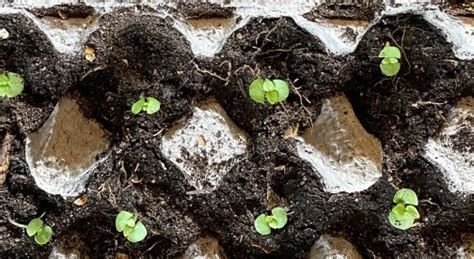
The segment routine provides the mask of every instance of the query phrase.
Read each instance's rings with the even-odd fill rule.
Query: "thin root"
[[[210,71],[204,69],[198,68],[200,67],[196,64],[194,64],[195,67],[198,72],[199,70],[199,72],[207,74],[220,80],[226,82],[226,85],[230,82],[229,79],[230,76],[228,72],[228,78],[224,78]]]

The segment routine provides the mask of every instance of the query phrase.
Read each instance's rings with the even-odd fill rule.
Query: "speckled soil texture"
[[[95,48],[97,58],[91,63],[81,55],[64,55],[56,52],[44,34],[22,15],[0,15],[0,25],[10,27],[11,39],[0,42],[0,69],[21,73],[26,81],[24,95],[0,103],[0,140],[7,132],[13,136],[10,167],[6,181],[0,188],[0,253],[2,258],[46,257],[61,240],[71,240],[81,252],[95,258],[114,257],[119,252],[135,257],[171,258],[178,256],[202,234],[218,239],[229,258],[304,258],[315,241],[323,234],[341,235],[354,244],[364,257],[454,257],[462,233],[474,233],[474,205],[472,196],[460,197],[449,192],[439,170],[421,157],[422,148],[427,139],[437,135],[450,108],[462,97],[474,95],[473,62],[456,59],[443,35],[419,16],[405,15],[384,18],[371,28],[351,55],[337,57],[327,53],[323,45],[318,39],[296,26],[290,18],[254,19],[231,35],[222,51],[213,58],[202,59],[194,56],[188,43],[181,34],[170,26],[171,21],[160,18],[143,9],[141,15],[124,8],[101,17],[98,30],[89,37],[86,45]],[[24,148],[26,135],[38,129],[47,118],[58,100],[69,91],[79,95],[86,113],[97,120],[113,134],[109,158],[95,170],[87,185],[88,202],[84,207],[73,204],[74,198],[66,199],[48,194],[37,188],[25,161]],[[284,130],[298,124],[301,133],[319,115],[322,100],[343,91],[350,100],[359,119],[366,130],[380,139],[384,151],[383,177],[367,190],[359,193],[333,195],[323,191],[321,181],[310,165],[296,155],[294,139],[283,139]],[[191,115],[193,104],[214,96],[234,122],[249,135],[251,142],[247,156],[225,176],[219,188],[210,194],[190,195],[193,190],[179,170],[162,156],[159,148],[163,134],[179,119]],[[421,224],[405,232],[392,228],[387,220],[396,186],[410,187],[418,193],[420,200]],[[291,84],[291,93],[285,105],[271,106],[257,104],[248,98],[247,87],[256,76],[287,79]],[[148,239],[138,244],[128,243],[114,228],[115,215],[122,209],[138,212],[149,231]],[[288,226],[266,237],[258,236],[253,227],[254,218],[273,205],[285,206],[290,210]],[[39,247],[20,229],[9,223],[7,217],[23,223],[44,213],[55,234],[50,244]],[[378,53],[386,41],[403,48],[402,69],[395,80],[387,79],[380,74]],[[162,110],[153,116],[132,116],[129,108],[141,93],[154,96],[162,102]],[[442,103],[438,105],[412,105],[420,101]],[[267,192],[279,198],[267,200]]]

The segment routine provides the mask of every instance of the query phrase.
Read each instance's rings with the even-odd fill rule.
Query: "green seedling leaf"
[[[132,113],[136,115],[137,114],[141,112],[145,104],[145,98],[141,97],[143,98],[141,98],[133,104],[132,109],[131,108]]]
[[[277,207],[272,209],[272,215],[268,216],[264,214],[259,215],[255,221],[254,225],[258,233],[262,235],[267,235],[271,233],[271,229],[280,229],[284,227],[287,223],[288,220],[286,211],[282,208],[281,207]]]
[[[287,220],[287,215],[286,211],[282,208],[281,207],[277,207],[272,209],[272,216],[274,217],[275,221],[270,223],[269,224],[271,228],[276,229],[280,229],[284,227],[287,223],[288,219]]]
[[[8,85],[4,85],[0,84],[0,97],[4,97],[8,95],[9,89],[8,90]]]
[[[393,226],[398,229],[405,230],[409,229],[413,225],[414,221],[414,218],[413,217],[406,214],[402,215],[399,214],[392,211],[389,215],[389,220],[392,225]]]
[[[393,208],[392,209],[393,212],[399,214],[399,215],[403,215],[405,212],[405,207],[404,205],[400,203],[401,204],[398,204]]]
[[[125,231],[124,230],[128,223],[130,219],[133,219],[134,215],[131,213],[127,211],[119,211],[121,212],[117,215],[115,223],[116,229],[119,232]]]
[[[272,216],[266,216],[265,219],[265,220],[270,226],[272,223],[276,223],[276,219]]]
[[[19,74],[13,73],[9,72],[11,73],[8,73],[9,83],[9,91],[7,94],[8,97],[15,97],[22,93],[24,86],[23,80]]]
[[[265,95],[268,102],[273,105],[274,104],[278,102],[278,93],[275,89],[274,91],[266,92],[266,95]]]
[[[127,227],[126,225],[123,231],[123,235],[126,237],[127,237],[131,234],[129,233],[132,233],[134,228],[127,225]]]
[[[126,211],[121,211],[116,218],[116,228],[118,232],[123,232],[123,235],[131,242],[137,242],[142,241],[146,237],[147,233],[146,227],[144,225],[141,221],[138,221],[138,216]]]
[[[32,236],[43,230],[44,226],[44,221],[38,218],[34,218],[36,219],[31,220],[27,226],[26,232],[27,230],[27,235],[31,237]]]
[[[380,51],[379,57],[383,58],[379,66],[383,74],[390,77],[397,75],[400,69],[400,65],[399,60],[401,57],[401,53],[399,49],[397,47],[391,46],[390,46],[388,42],[385,47]]]
[[[253,80],[249,88],[249,96],[255,101],[260,103],[264,103],[265,99],[265,91],[263,90],[263,86],[264,80],[262,79],[256,79],[254,80]]]
[[[264,214],[260,214],[256,219],[254,223],[257,233],[258,233],[261,235],[267,235],[271,233],[271,229],[269,225],[266,220],[267,216]]]
[[[287,81],[277,79],[273,80],[265,79],[256,79],[252,81],[252,82],[249,88],[249,94],[252,99],[257,102],[262,103],[266,101],[272,105],[285,100],[289,95],[289,89]]]
[[[383,58],[385,59],[383,60],[388,59],[389,63],[393,64],[398,63],[398,59],[396,58],[391,57],[387,58]]]
[[[399,73],[400,67],[400,63],[391,63],[385,64],[381,63],[380,66],[380,68],[382,72],[385,76],[390,76],[388,77],[394,76]]]
[[[43,245],[49,242],[53,234],[51,227],[47,226],[45,226],[42,230],[35,235],[35,242],[39,244],[39,245]]]
[[[133,228],[134,227],[136,223],[136,219],[134,217],[128,220],[126,225]]]
[[[415,207],[411,205],[407,205],[405,209],[406,210],[405,213],[407,213],[411,215],[415,219],[419,219],[420,217],[420,215],[418,211]]]
[[[9,72],[10,73],[4,74],[0,74],[0,97],[15,97],[19,95],[23,91],[24,87],[24,85],[22,77],[18,74]]]
[[[275,90],[275,86],[273,82],[267,79],[265,79],[263,85],[263,90],[266,92],[274,91]]]
[[[143,223],[140,221],[138,221],[135,226],[130,233],[126,236],[129,241],[135,243],[144,240],[147,235],[147,230]]]
[[[32,219],[26,227],[27,236],[34,237],[35,242],[40,245],[43,245],[49,242],[52,236],[52,231],[51,227],[47,225],[39,218],[34,218],[36,219]]]
[[[418,199],[416,193],[412,190],[407,188],[403,188],[398,190],[394,196],[393,202],[398,204],[391,210],[389,216],[389,220],[392,225],[396,228],[403,230],[410,228],[413,224],[415,220],[421,218],[415,206],[419,205],[418,204]]]
[[[8,86],[9,80],[8,76],[5,74],[0,74],[0,86]]]
[[[142,111],[146,111],[148,115],[149,114],[153,114],[160,110],[161,106],[161,104],[156,98],[152,97],[145,97],[141,96],[139,100],[134,103],[131,110],[133,114],[137,115],[138,114]]]
[[[161,108],[161,103],[156,99],[152,97],[148,97],[146,98],[147,102],[146,111],[148,114],[153,114],[160,110],[160,106]]]
[[[408,204],[417,206],[418,204],[418,199],[416,193],[412,190],[408,188],[403,188],[399,190],[398,190],[395,195],[393,199],[393,202],[398,204],[399,203]]]
[[[388,43],[381,51],[379,55],[379,57],[384,58],[395,58],[400,59],[401,57],[401,53],[399,49],[397,47],[391,46]]]
[[[277,79],[275,80],[273,80],[274,86],[275,84],[275,89],[278,93],[278,102],[284,101],[289,95],[289,89],[288,84],[286,81]]]

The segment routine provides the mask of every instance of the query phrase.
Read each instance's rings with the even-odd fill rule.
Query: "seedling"
[[[398,73],[400,69],[400,65],[399,60],[401,58],[401,54],[400,50],[396,47],[391,45],[387,42],[385,46],[381,51],[379,55],[380,58],[383,58],[380,65],[380,68],[383,74],[390,77],[394,76]]]
[[[146,111],[148,115],[149,114],[153,114],[160,110],[161,104],[158,100],[152,97],[148,97],[140,96],[140,99],[136,101],[133,105],[131,110],[133,114],[137,114],[141,112],[142,111]]]
[[[280,229],[284,227],[287,223],[287,214],[285,210],[280,207],[276,207],[272,209],[272,215],[269,216],[265,214],[262,214],[257,217],[254,223],[257,232],[261,235],[267,235],[271,233],[271,229]]]
[[[265,103],[265,100],[272,105],[284,101],[288,97],[289,93],[289,89],[287,81],[276,79],[272,80],[266,79],[254,79],[250,85],[249,90],[249,94],[252,99],[257,102],[261,103]]]
[[[389,220],[392,225],[396,228],[403,230],[410,229],[408,228],[412,227],[415,220],[421,218],[415,206],[419,205],[418,204],[418,199],[416,194],[413,190],[406,188],[402,188],[396,193],[392,201],[397,204],[391,211],[389,215]]]
[[[47,243],[51,240],[53,234],[52,229],[50,226],[46,225],[42,219],[40,218],[35,218],[30,221],[28,225],[21,224],[9,218],[9,222],[18,227],[26,229],[27,235],[30,237],[34,237],[35,242],[40,245],[43,245]]]
[[[147,233],[147,229],[142,222],[138,220],[138,215],[131,213],[127,211],[120,211],[116,218],[115,224],[117,232],[123,232],[123,234],[129,241],[134,243],[142,241],[146,237]]]
[[[18,74],[10,72],[6,73],[0,73],[0,97],[8,97],[10,98],[18,96],[23,91],[24,87],[23,81],[22,77]]]

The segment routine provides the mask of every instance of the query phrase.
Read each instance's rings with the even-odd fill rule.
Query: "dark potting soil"
[[[384,8],[384,0],[365,0],[361,1],[357,0],[340,2],[334,1],[329,0],[316,7],[312,10],[304,15],[304,17],[310,20],[325,18],[328,19],[337,19],[360,20],[365,20],[370,21],[374,19]]]
[[[60,55],[44,35],[26,18],[18,14],[0,15],[1,25],[9,28],[10,40],[0,42],[0,68],[22,74],[25,80],[25,91],[20,97],[0,102],[0,140],[7,131],[14,136],[8,178],[0,190],[0,253],[4,257],[46,257],[56,243],[63,239],[79,240],[80,250],[93,258],[113,257],[120,252],[134,257],[143,256],[166,258],[178,256],[203,233],[219,240],[229,258],[303,258],[320,235],[329,233],[343,236],[355,245],[364,257],[454,257],[461,234],[474,232],[474,205],[472,196],[461,197],[449,192],[440,171],[422,158],[422,149],[428,138],[437,136],[448,112],[461,97],[474,95],[473,62],[456,59],[441,32],[416,15],[401,15],[384,18],[365,35],[355,52],[346,56],[335,56],[327,53],[321,41],[298,27],[290,18],[254,19],[231,35],[221,52],[211,59],[194,58],[188,43],[181,34],[170,26],[171,21],[156,17],[150,9],[142,8],[137,11],[126,9],[115,11],[101,18],[99,29],[91,35],[86,45],[95,49],[97,58],[91,63],[79,55]],[[56,103],[67,92],[77,92],[87,115],[96,119],[113,134],[110,157],[97,168],[89,180],[85,193],[89,199],[85,206],[74,205],[73,200],[47,194],[35,186],[25,161],[24,148],[26,135],[39,128],[49,115]],[[298,125],[301,131],[317,118],[322,100],[343,91],[350,100],[359,119],[367,131],[379,138],[383,146],[384,157],[383,178],[364,192],[332,194],[324,192],[320,179],[308,163],[297,157],[293,140],[282,138],[285,129]],[[252,143],[247,156],[228,173],[217,190],[206,195],[189,195],[193,190],[179,170],[162,156],[159,148],[163,134],[179,119],[192,113],[193,103],[215,96],[235,123],[247,132]],[[387,219],[395,186],[414,188],[420,199],[421,223],[408,231],[400,231],[390,226]],[[291,95],[283,105],[271,106],[256,104],[247,96],[247,86],[257,76],[287,79],[292,85]],[[253,228],[254,218],[269,207],[266,197],[269,190],[280,199],[278,204],[290,210],[288,226],[265,237],[258,235]],[[130,244],[115,230],[114,220],[119,210],[137,211],[150,232],[145,242]],[[8,217],[22,223],[43,214],[45,221],[53,227],[55,235],[51,243],[40,248],[23,231],[7,222]],[[395,81],[381,76],[377,55],[386,41],[403,48],[402,69]],[[131,116],[130,106],[142,94],[156,96],[162,103],[162,110],[151,116]],[[440,105],[426,105],[422,102],[434,102]]]

